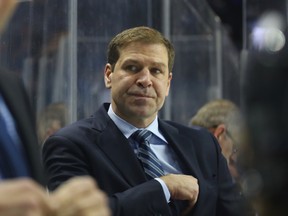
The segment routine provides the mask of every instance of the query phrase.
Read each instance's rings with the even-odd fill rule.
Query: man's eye
[[[157,68],[153,68],[152,70],[151,68],[151,72],[155,74],[161,74],[163,72],[161,70]]]
[[[133,72],[137,72],[138,71],[138,67],[134,65],[130,65],[126,67],[126,69]]]

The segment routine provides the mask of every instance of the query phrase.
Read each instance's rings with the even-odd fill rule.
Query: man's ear
[[[223,124],[219,124],[216,128],[213,133],[215,137],[219,140],[220,137],[224,134],[226,130],[226,126]]]
[[[172,76],[172,72],[170,72],[168,78],[167,86],[166,95],[167,97],[169,94],[171,84]]]
[[[111,87],[111,83],[112,75],[113,73],[111,64],[107,63],[109,64],[106,64],[104,72],[104,80],[106,88],[110,89]]]

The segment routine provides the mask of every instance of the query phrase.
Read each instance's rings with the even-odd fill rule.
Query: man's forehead
[[[119,48],[119,57],[125,58],[133,60],[133,58],[137,59],[141,54],[146,55],[149,57],[154,58],[158,58],[159,63],[163,63],[162,60],[164,58],[168,60],[168,52],[166,48],[163,44],[159,43],[146,43],[134,42],[124,46],[126,47]],[[151,54],[151,49],[153,49],[153,51]],[[148,53],[149,55],[146,54]]]

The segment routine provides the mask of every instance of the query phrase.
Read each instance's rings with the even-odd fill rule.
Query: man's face
[[[111,88],[112,106],[114,112],[123,119],[137,127],[146,127],[153,121],[156,116],[159,109],[163,106],[165,98],[169,94],[170,83],[172,76],[168,69],[168,55],[166,47],[161,44],[151,44],[135,42],[122,49],[120,52],[120,56],[112,73],[112,66],[108,63],[105,68],[105,83],[107,88]]]

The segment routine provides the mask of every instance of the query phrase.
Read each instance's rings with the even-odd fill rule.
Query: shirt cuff
[[[170,202],[170,198],[171,196],[167,186],[163,180],[159,178],[155,178],[155,180],[157,180],[161,185],[164,192],[165,197],[168,204]]]

